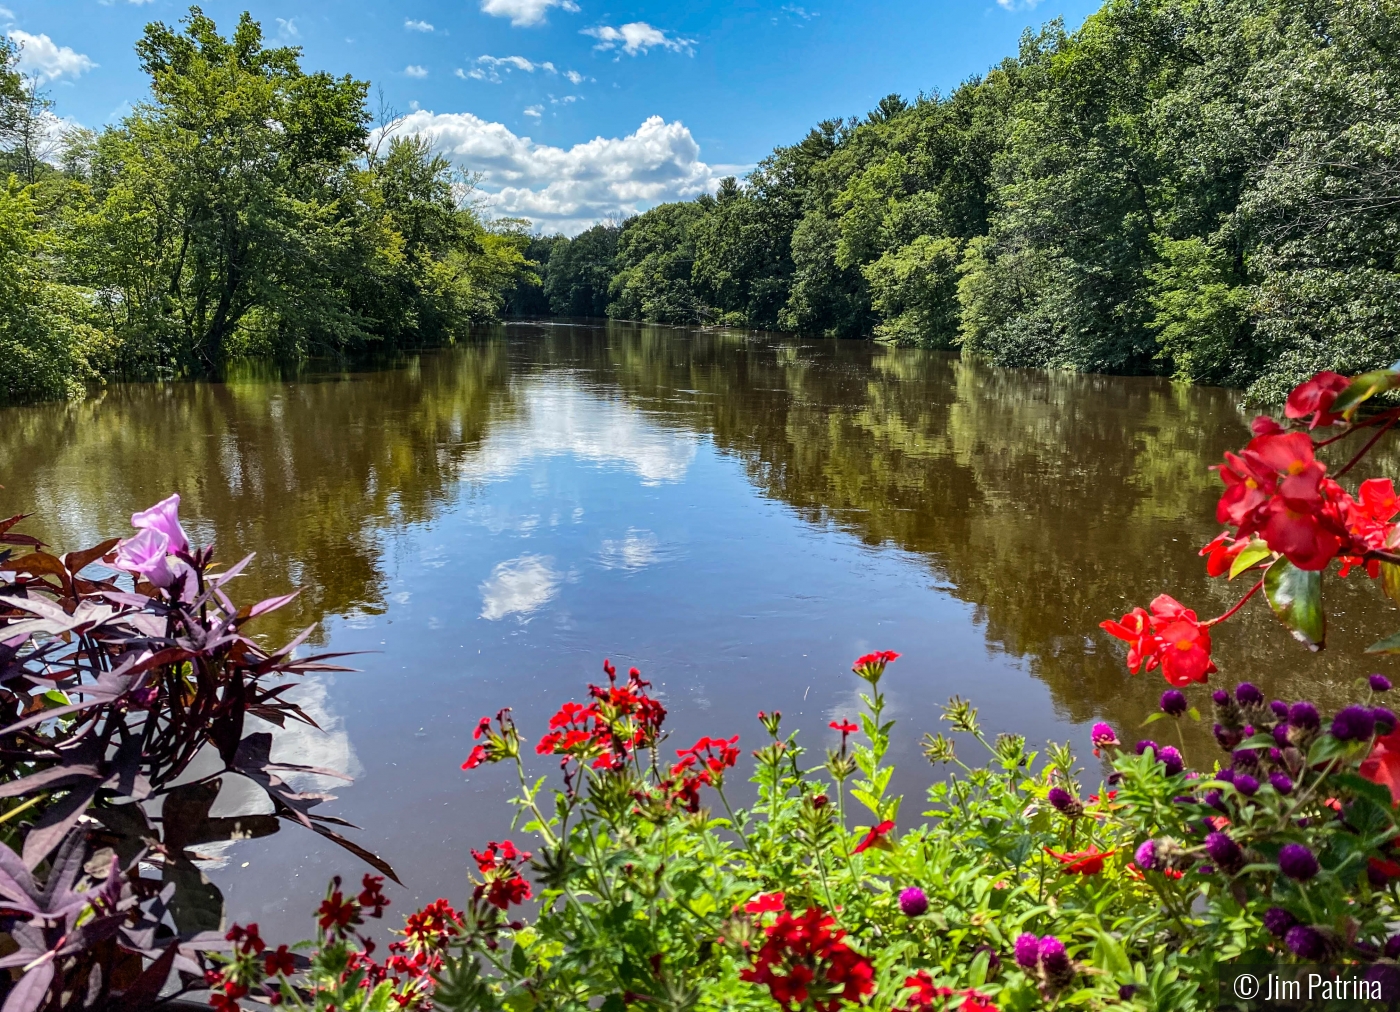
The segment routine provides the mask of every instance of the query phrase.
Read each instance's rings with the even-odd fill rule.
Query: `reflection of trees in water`
[[[299,381],[113,386],[91,400],[0,412],[0,508],[37,513],[27,528],[64,550],[127,531],[131,512],[177,489],[196,540],[214,540],[225,564],[255,550],[259,556],[237,588],[239,600],[254,600],[298,586],[303,592],[296,604],[263,620],[257,629],[276,638],[331,614],[383,610],[382,532],[429,520],[455,492],[459,460],[480,442],[492,420],[512,410],[506,350],[494,344],[406,360],[402,367],[374,373],[321,376]]]
[[[533,425],[522,409],[537,378],[568,381],[610,399],[619,391],[656,426],[708,433],[719,450],[738,459],[759,491],[787,503],[809,524],[833,524],[870,544],[890,544],[920,555],[956,597],[974,604],[992,646],[1025,659],[1067,717],[1081,721],[1101,713],[1131,728],[1152,705],[1163,684],[1156,675],[1131,680],[1098,621],[1169,590],[1205,615],[1221,612],[1243,588],[1208,580],[1195,550],[1217,531],[1211,518],[1218,485],[1205,466],[1245,440],[1247,416],[1234,392],[1131,379],[986,368],[943,353],[885,349],[858,342],[752,340],[742,335],[609,323],[606,328],[514,325],[485,331],[477,342],[408,360],[402,368],[289,382],[114,387],[94,401],[0,412],[0,507],[40,512],[40,534],[62,548],[125,529],[130,510],[178,489],[201,538],[215,537],[226,561],[252,549],[261,553],[239,593],[247,599],[301,585],[304,597],[267,630],[277,635],[330,614],[383,608],[382,533],[430,520],[451,498],[490,429],[508,417]],[[1333,648],[1315,657],[1294,646],[1262,606],[1252,606],[1215,638],[1224,682],[1252,677],[1274,692],[1339,701],[1346,682],[1372,668],[1358,651],[1400,621],[1363,580],[1328,584]],[[1396,474],[1394,449],[1374,469]]]
[[[1176,385],[1164,381],[994,369],[935,352],[884,349],[861,343],[789,342],[775,346],[719,334],[686,338],[673,329],[610,327],[606,352],[578,336],[549,337],[536,351],[542,359],[573,359],[618,382],[637,406],[712,435],[718,448],[739,458],[758,489],[789,504],[809,523],[834,523],[871,544],[891,544],[926,557],[954,595],[975,605],[991,645],[1025,658],[1065,716],[1080,722],[1101,713],[1130,729],[1150,710],[1164,685],[1156,674],[1134,680],[1125,675],[1119,648],[1096,627],[1099,621],[1168,590],[1205,615],[1222,612],[1247,586],[1208,580],[1196,549],[1216,533],[1213,510],[1220,486],[1206,467],[1249,437],[1238,392]],[[1332,648],[1314,657],[1292,642],[1260,603],[1217,632],[1218,681],[1255,680],[1272,692],[1335,703],[1347,698],[1348,683],[1377,664],[1361,648],[1400,625],[1400,617],[1363,580],[1328,584]],[[1396,474],[1394,453],[1377,459],[1377,472]]]

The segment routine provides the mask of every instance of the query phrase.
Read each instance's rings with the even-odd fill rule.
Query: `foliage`
[[[203,952],[224,947],[223,897],[195,864],[202,844],[267,836],[290,820],[338,843],[392,877],[392,869],[333,829],[347,822],[311,811],[332,795],[295,789],[283,777],[308,774],[346,779],[336,771],[274,761],[270,732],[249,728],[248,721],[314,723],[286,694],[298,674],[331,669],[328,656],[295,657],[310,630],[271,652],[249,638],[247,625],[292,600],[289,594],[239,608],[226,591],[252,557],[222,572],[213,566],[213,550],[191,546],[178,520],[178,495],[132,517],[137,535],[57,557],[37,539],[17,531],[21,515],[0,522],[0,612],[0,705],[6,725],[0,732],[0,884],[12,946],[0,965],[23,968],[5,999],[8,1011],[105,1006],[118,998],[133,1008],[152,1001],[174,970],[185,988],[203,985]],[[226,778],[244,777],[263,791],[272,811],[209,815]],[[118,573],[131,575],[131,590],[119,588]],[[90,571],[100,561],[113,575]]]
[[[1281,401],[1289,388],[1322,368],[1355,373],[1400,359],[1395,232],[1400,222],[1392,157],[1400,116],[1400,84],[1391,46],[1400,31],[1400,5],[1391,0],[1343,4],[1304,0],[1109,0],[1074,33],[1055,22],[1023,38],[1018,53],[946,95],[888,96],[866,118],[823,122],[798,144],[779,148],[743,182],[725,182],[716,197],[655,208],[624,225],[629,232],[669,236],[685,221],[675,260],[659,271],[647,250],[622,250],[616,275],[645,274],[645,297],[617,299],[610,315],[653,321],[744,322],[751,326],[960,348],[997,364],[1125,373],[1161,372],[1188,381],[1246,386],[1257,400]]]

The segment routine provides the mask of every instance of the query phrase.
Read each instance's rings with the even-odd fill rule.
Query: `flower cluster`
[[[536,753],[560,755],[565,765],[572,759],[595,769],[621,769],[638,748],[653,748],[659,738],[666,711],[662,703],[645,693],[650,683],[641,679],[639,670],[634,667],[629,670],[627,682],[618,685],[616,667],[606,659],[603,666],[610,683],[605,687],[589,685],[589,694],[594,701],[586,705],[573,702],[566,703],[550,720],[550,731],[542,737],[536,747]]]
[[[671,797],[685,810],[693,814],[699,811],[699,791],[702,786],[721,786],[725,769],[734,767],[740,754],[737,744],[740,735],[735,735],[728,739],[702,737],[690,748],[676,751],[679,761],[672,765],[669,778],[660,785],[662,794]]]
[[[1195,612],[1186,608],[1173,598],[1164,594],[1151,601],[1150,610],[1135,608],[1118,621],[1106,620],[1100,626],[1114,637],[1130,643],[1126,664],[1132,673],[1160,668],[1167,683],[1177,687],[1207,681],[1209,674],[1217,670],[1211,656],[1211,641],[1207,623],[1199,621]]]
[[[511,841],[490,842],[484,852],[470,851],[484,880],[474,887],[473,900],[485,899],[490,905],[504,911],[514,904],[518,905],[531,898],[531,885],[519,872],[531,856],[529,852],[519,851]]]
[[[1036,978],[1043,996],[1049,1002],[1074,981],[1077,970],[1070,958],[1063,942],[1052,934],[1037,938],[1034,934],[1024,933],[1014,941],[1014,957],[1018,966]]]
[[[835,926],[834,917],[819,908],[813,907],[800,914],[783,911],[767,929],[764,943],[754,956],[753,966],[741,972],[741,978],[767,987],[772,997],[784,1008],[835,1012],[843,1002],[855,1003],[874,991],[874,966],[844,942],[845,932]]]
[[[909,1012],[940,1012],[953,1007],[955,999],[962,999],[956,1006],[962,1012],[999,1012],[990,997],[973,989],[956,989],[944,986],[936,986],[927,970],[920,970],[905,979],[904,986],[912,991],[904,1008]]]
[[[482,716],[473,732],[473,740],[482,743],[475,746],[461,767],[464,771],[483,765],[517,757],[519,753],[519,734],[510,715],[510,708],[504,708],[497,713],[494,724],[491,718]]]

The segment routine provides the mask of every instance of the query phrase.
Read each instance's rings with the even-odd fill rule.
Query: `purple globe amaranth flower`
[[[1313,928],[1303,925],[1294,925],[1285,936],[1285,944],[1292,953],[1301,959],[1310,961],[1320,959],[1326,952],[1326,941],[1323,935]]]
[[[1174,776],[1180,774],[1184,769],[1184,760],[1178,749],[1172,746],[1164,746],[1157,753],[1158,760],[1164,764],[1166,776]]]
[[[995,948],[988,944],[983,944],[974,949],[973,955],[974,959],[979,953],[986,952],[988,956],[988,961],[987,976],[992,977],[999,971],[1001,964],[1001,958]]]
[[[1281,721],[1287,721],[1289,714],[1289,706],[1286,702],[1279,700],[1275,700],[1270,702],[1269,706],[1274,715]]]
[[[1290,843],[1281,848],[1279,855],[1280,870],[1288,877],[1300,881],[1309,880],[1319,872],[1319,865],[1315,855],[1304,844]]]
[[[1269,780],[1272,787],[1281,795],[1290,795],[1294,788],[1294,784],[1291,778],[1286,774],[1282,772],[1275,772],[1270,775]]]
[[[1159,702],[1159,707],[1161,711],[1172,717],[1178,717],[1187,711],[1187,701],[1185,695],[1177,689],[1168,689],[1162,693]]]
[[[1071,793],[1062,787],[1057,786],[1051,788],[1048,793],[1048,799],[1050,803],[1057,811],[1067,814],[1074,806],[1075,799]]]
[[[1204,803],[1208,806],[1223,813],[1227,813],[1228,809],[1223,800],[1222,792],[1216,790],[1212,790],[1207,792],[1203,799]]]
[[[1375,730],[1378,735],[1385,736],[1391,734],[1397,725],[1397,716],[1391,709],[1381,706],[1373,707],[1371,712],[1375,725]]]
[[[1153,750],[1155,754],[1160,752],[1160,748],[1156,742],[1151,740],[1139,740],[1135,746],[1137,755],[1143,755],[1149,748]]]
[[[1257,750],[1245,748],[1236,750],[1233,754],[1232,758],[1235,769],[1252,769],[1258,766],[1259,756]]]
[[[927,897],[923,890],[915,885],[902,890],[899,896],[899,903],[901,911],[908,917],[917,917],[923,915],[927,910],[929,905]]]
[[[1111,726],[1103,722],[1096,722],[1091,729],[1091,740],[1095,749],[1118,746],[1120,742]]]
[[[1374,673],[1369,676],[1368,680],[1370,688],[1376,692],[1384,692],[1388,691],[1393,687],[1391,682],[1385,675],[1378,673]]]
[[[1226,751],[1233,751],[1243,739],[1243,731],[1238,729],[1227,728],[1217,722],[1213,727],[1213,733],[1220,747]]]
[[[1384,948],[1385,955],[1389,958],[1395,959],[1400,958],[1400,934],[1396,934],[1389,937],[1385,943]]]
[[[1310,701],[1300,701],[1290,706],[1288,721],[1293,726],[1305,730],[1315,730],[1320,727],[1320,719],[1317,709]]]
[[[1278,723],[1272,730],[1273,737],[1279,749],[1286,748],[1291,744],[1288,733],[1290,725],[1286,723]]]
[[[1016,963],[1025,970],[1033,970],[1037,965],[1039,954],[1039,939],[1034,935],[1027,932],[1017,937],[1014,946],[1014,955]]]
[[[1277,747],[1273,747],[1268,750],[1268,754],[1270,761],[1277,764],[1283,762],[1283,754],[1281,749]]]
[[[1226,833],[1217,831],[1209,834],[1205,842],[1205,849],[1215,864],[1228,874],[1236,874],[1245,865],[1245,855],[1239,845]]]
[[[1038,946],[1038,956],[1041,965],[1049,977],[1062,977],[1070,971],[1070,961],[1064,944],[1056,936],[1048,935],[1039,939]]]
[[[1238,773],[1234,780],[1234,786],[1239,793],[1247,797],[1252,797],[1258,790],[1260,786],[1259,782],[1254,776],[1244,773]]]
[[[1219,771],[1214,775],[1214,779],[1221,782],[1229,783],[1233,783],[1236,775],[1236,770],[1228,768]]]
[[[170,554],[188,551],[189,543],[187,536],[179,521],[178,514],[180,499],[179,494],[173,494],[167,498],[143,511],[133,514],[131,518],[132,526],[139,529],[149,529],[164,535],[168,543]]]
[[[1144,871],[1156,870],[1158,862],[1155,840],[1148,839],[1137,848],[1134,855],[1134,860],[1138,867]]]
[[[1274,937],[1283,938],[1291,928],[1299,923],[1294,915],[1284,908],[1275,906],[1266,910],[1262,918],[1264,926]]]
[[[114,564],[118,570],[137,574],[155,586],[165,590],[175,582],[176,574],[169,561],[169,540],[163,533],[151,528],[141,529],[136,535],[119,543]]]
[[[1235,689],[1235,698],[1241,706],[1261,706],[1265,702],[1265,698],[1261,690],[1251,683],[1244,682],[1238,684]]]
[[[1342,741],[1357,741],[1371,738],[1375,730],[1375,719],[1370,709],[1359,705],[1349,705],[1341,710],[1335,715],[1330,728],[1332,736]]]
[[[1220,706],[1228,706],[1230,699],[1229,694],[1223,690],[1215,690],[1212,694],[1212,699],[1214,703]]]

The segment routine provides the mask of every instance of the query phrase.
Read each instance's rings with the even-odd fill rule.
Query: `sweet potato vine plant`
[[[806,749],[775,713],[761,713],[757,747],[728,732],[679,749],[665,736],[665,707],[636,668],[621,675],[605,661],[603,678],[526,737],[508,710],[480,719],[464,769],[506,762],[520,775],[514,839],[480,842],[471,891],[458,909],[443,898],[411,915],[382,951],[364,928],[386,909],[380,876],[366,875],[357,888],[333,881],[316,915],[314,940],[273,948],[252,924],[231,929],[222,966],[209,972],[212,1002],[226,1012],[251,1000],[335,1012],[634,1009],[832,1012],[846,1006],[883,1010],[1216,1009],[1215,976],[1221,962],[1348,962],[1389,990],[1400,984],[1400,872],[1395,806],[1400,787],[1400,735],[1384,675],[1358,673],[1356,701],[1327,716],[1308,700],[1271,700],[1251,682],[1211,687],[1214,629],[1251,602],[1264,601],[1303,644],[1320,650],[1325,636],[1320,592],[1324,573],[1373,579],[1385,594],[1400,598],[1396,495],[1389,480],[1371,478],[1351,490],[1341,482],[1400,416],[1400,409],[1372,407],[1374,395],[1400,386],[1400,368],[1349,378],[1324,373],[1293,391],[1283,421],[1257,418],[1251,442],[1219,466],[1225,485],[1217,516],[1229,529],[1203,549],[1210,574],[1244,581],[1238,604],[1208,620],[1166,594],[1103,627],[1125,643],[1132,672],[1159,670],[1169,684],[1151,721],[1179,721],[1209,709],[1219,753],[1197,755],[1095,724],[1096,775],[1089,779],[1067,745],[1033,751],[1016,735],[984,736],[972,705],[954,698],[944,709],[946,728],[924,738],[924,754],[944,771],[919,812],[890,792],[889,733],[881,684],[894,652],[862,656],[853,669],[867,686],[858,720],[836,719],[825,756]],[[558,764],[558,774],[537,778],[526,770],[532,752]],[[751,804],[735,804],[741,762],[756,790]],[[1351,440],[1359,444],[1333,472],[1326,462]],[[1388,637],[1370,649],[1400,652],[1400,637]],[[84,902],[108,910],[95,881]]]

